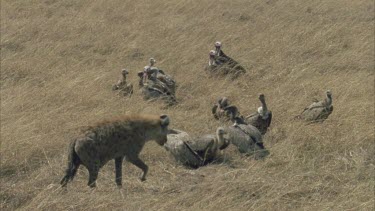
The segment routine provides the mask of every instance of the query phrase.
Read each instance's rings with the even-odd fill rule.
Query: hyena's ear
[[[160,116],[161,124],[162,127],[167,127],[169,125],[170,121],[168,116],[164,114]]]

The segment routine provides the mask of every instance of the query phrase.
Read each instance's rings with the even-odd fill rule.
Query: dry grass
[[[355,1],[349,0],[280,1],[276,0],[187,1],[75,0],[1,0],[1,130],[0,209],[5,210],[191,210],[374,210],[375,150],[374,145],[374,4],[372,0]],[[88,172],[82,167],[74,182],[70,184],[68,192],[62,192],[58,185],[66,164],[68,143],[79,127],[110,116],[134,113],[168,114],[171,118],[171,126],[193,133],[212,133],[219,124],[210,116],[210,105],[220,96],[228,96],[244,115],[253,112],[259,104],[256,96],[261,92],[265,94],[274,116],[271,130],[265,137],[265,145],[272,153],[265,161],[258,161],[238,155],[233,146],[225,153],[225,163],[213,164],[193,171],[176,165],[162,148],[153,143],[148,143],[141,156],[150,167],[148,181],[144,183],[137,181],[140,170],[128,163],[124,164],[124,186],[120,191],[114,184],[114,163],[110,163],[100,172],[97,190],[90,190],[86,185]],[[116,82],[123,66],[130,70],[130,81],[137,85],[136,71],[141,70],[151,56],[158,60],[158,66],[175,77],[179,85],[177,96],[180,102],[177,106],[166,108],[159,102],[145,103],[137,91],[130,100],[121,98],[111,91],[111,85]],[[244,77],[235,81],[208,78],[203,69],[215,40],[222,41],[225,52],[249,70]],[[292,120],[315,97],[321,100],[326,89],[332,89],[335,110],[325,123],[307,126]]]

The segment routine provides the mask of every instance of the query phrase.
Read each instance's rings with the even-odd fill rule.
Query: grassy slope
[[[0,207],[7,209],[99,209],[147,209],[256,210],[370,210],[374,208],[374,170],[375,160],[374,137],[374,1],[329,0],[301,1],[292,0],[172,1],[163,0],[149,1],[99,0],[95,1],[55,0],[1,0],[1,136]],[[148,143],[141,156],[150,167],[149,181],[142,183],[137,180],[140,171],[128,163],[124,164],[124,187],[120,191],[115,187],[112,161],[100,172],[97,189],[93,191],[86,187],[87,173],[83,167],[66,193],[60,191],[58,184],[66,164],[66,149],[69,141],[76,133],[78,128],[97,120],[126,113],[166,113],[172,117],[171,127],[182,129],[192,133],[212,133],[220,123],[213,120],[210,114],[210,106],[220,96],[228,96],[244,115],[253,113],[259,104],[257,94],[264,92],[274,115],[271,131],[265,136],[265,144],[272,154],[262,162],[239,156],[232,146],[225,155],[226,163],[210,165],[193,171],[176,165],[162,148],[153,143]],[[137,85],[136,71],[141,70],[151,56],[158,60],[158,66],[175,77],[179,84],[177,95],[181,104],[167,109],[157,102],[145,103],[138,92],[130,99],[122,99],[111,92],[111,85],[117,81],[121,68],[126,67],[130,70],[130,81]],[[207,62],[208,53],[216,40],[222,41],[225,52],[243,64],[249,71],[244,77],[236,81],[208,78],[202,69]],[[321,100],[326,89],[332,89],[335,111],[324,124],[306,125],[291,120],[315,97]]]

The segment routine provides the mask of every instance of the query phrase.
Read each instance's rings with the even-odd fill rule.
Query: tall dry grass
[[[1,142],[0,197],[2,210],[188,210],[374,210],[375,163],[374,132],[374,1],[328,0],[301,1],[293,0],[170,1],[89,0],[42,0],[1,0]],[[68,143],[75,135],[79,127],[101,119],[127,113],[166,113],[172,118],[171,126],[196,134],[211,133],[222,123],[214,121],[210,113],[211,104],[220,96],[227,96],[245,115],[254,112],[259,105],[257,94],[263,92],[274,115],[271,131],[263,138],[271,154],[264,162],[240,156],[232,146],[224,155],[225,162],[209,165],[196,170],[187,169],[175,164],[165,150],[153,143],[148,143],[141,156],[150,167],[150,173],[145,184],[138,181],[140,170],[128,163],[124,164],[124,184],[121,190],[115,187],[113,161],[100,171],[97,190],[87,188],[87,171],[81,168],[74,182],[70,184],[68,192],[61,191],[58,184],[66,164]],[[136,72],[145,66],[149,57],[155,57],[158,61],[157,66],[175,77],[179,85],[177,96],[180,104],[167,108],[160,102],[145,103],[137,91],[132,98],[122,98],[111,92],[111,85],[116,82],[122,68],[128,68],[131,83],[137,84]],[[207,62],[208,52],[217,40],[222,41],[225,52],[246,67],[248,71],[244,77],[235,81],[210,78],[202,71]],[[315,98],[322,99],[327,88],[333,91],[334,112],[324,124],[306,125],[291,119]]]

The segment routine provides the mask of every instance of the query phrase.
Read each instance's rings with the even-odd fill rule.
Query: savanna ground
[[[153,1],[109,0],[1,0],[1,131],[0,210],[277,210],[374,210],[375,161],[374,136],[374,0],[317,0],[309,1],[285,0],[177,1],[157,0]],[[66,164],[68,143],[81,127],[102,119],[130,113],[168,114],[171,118],[171,128],[178,128],[193,134],[213,133],[222,123],[213,120],[209,109],[219,96],[227,96],[245,115],[254,112],[259,105],[258,93],[264,93],[274,116],[271,129],[264,137],[265,145],[272,154],[261,162],[239,155],[232,145],[225,153],[223,162],[192,170],[176,165],[164,149],[153,142],[147,144],[141,156],[150,167],[148,179],[144,184],[138,180],[140,170],[128,163],[124,164],[124,184],[122,189],[117,189],[114,180],[114,163],[110,162],[100,171],[97,190],[87,188],[87,170],[81,167],[74,181],[68,185],[68,193],[61,190],[58,183],[63,175]],[[111,85],[118,80],[121,68],[129,68],[129,81],[137,86],[137,72],[147,65],[149,57],[156,57],[159,66],[178,81],[177,97],[180,103],[173,107],[166,107],[160,102],[144,102],[137,89],[132,98],[122,98],[111,91]],[[245,76],[235,81],[209,78],[203,70],[208,61],[208,54],[216,40],[222,41],[224,52],[238,61],[248,70]],[[316,98],[322,99],[327,88],[333,91],[334,112],[323,124],[307,125],[292,119]]]

